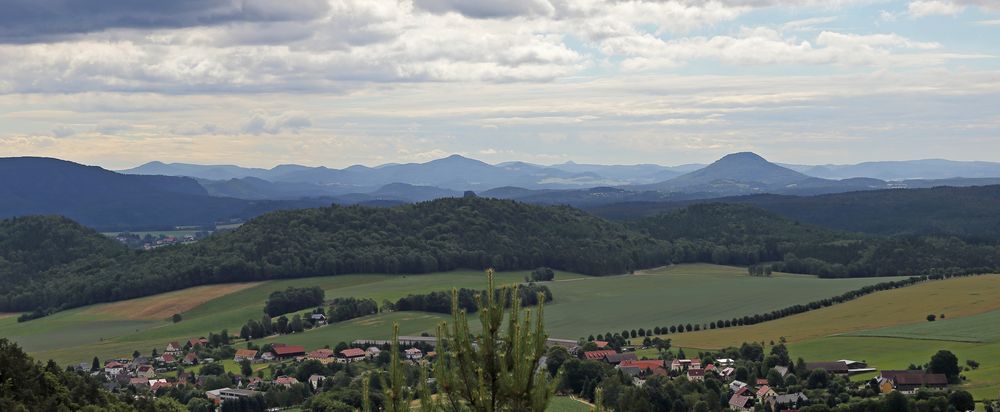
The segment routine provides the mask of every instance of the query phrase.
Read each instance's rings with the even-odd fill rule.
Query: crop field
[[[833,296],[871,284],[889,280],[889,278],[821,279],[811,276],[777,274],[769,278],[748,276],[744,268],[701,264],[680,265],[640,272],[636,275],[558,280],[549,284],[556,301],[544,309],[547,329],[551,336],[572,339],[605,332],[619,332],[623,329],[651,328],[685,323],[704,323],[750,314],[759,313]]]
[[[707,349],[712,349],[739,344],[746,341],[768,342],[779,341],[782,336],[789,342],[799,342],[811,339],[900,325],[926,323],[926,314],[946,314],[948,318],[957,318],[984,313],[1000,309],[1000,279],[1000,275],[987,275],[926,282],[908,287],[871,294],[852,301],[756,325],[668,335],[674,345]]]
[[[379,302],[398,299],[408,294],[447,290],[453,287],[481,289],[485,287],[485,277],[481,271],[457,271],[422,275],[345,275],[198,287],[149,297],[76,309],[20,324],[13,318],[0,319],[0,336],[11,337],[40,359],[52,358],[61,363],[85,361],[96,355],[102,358],[129,354],[136,350],[146,353],[173,340],[184,340],[227,329],[234,335],[248,319],[260,319],[265,301],[270,293],[290,287],[319,286],[325,290],[327,298],[344,297],[372,298]],[[767,311],[834,295],[886,280],[881,278],[826,280],[808,276],[778,274],[770,278],[748,277],[742,268],[707,265],[681,265],[622,276],[591,277],[559,272],[555,281],[547,283],[556,299],[544,309],[550,336],[571,339],[604,332],[675,324],[704,322]],[[398,322],[404,335],[434,332],[435,326],[449,316],[416,312],[403,312],[373,315],[299,333],[267,339],[313,348],[361,339],[384,339],[390,335],[392,322]],[[527,272],[498,273],[498,285],[522,281]],[[184,320],[173,324],[167,318],[180,309]]]
[[[556,396],[551,399],[545,412],[588,412],[591,410],[591,406],[576,399],[570,397],[560,396]]]
[[[854,336],[889,337],[915,339],[920,339],[980,343],[987,343],[1000,341],[1000,310],[995,310],[990,312],[969,316],[939,320],[932,322],[925,322],[857,332],[850,334]]]

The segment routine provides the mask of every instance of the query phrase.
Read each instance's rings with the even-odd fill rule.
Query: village
[[[181,342],[167,342],[159,354],[106,360],[103,364],[82,363],[72,368],[104,379],[104,388],[114,392],[133,393],[137,396],[162,396],[179,387],[201,391],[216,409],[226,402],[264,398],[269,391],[318,393],[328,388],[338,371],[352,367],[366,370],[380,367],[388,362],[392,342],[387,340],[359,340],[330,347],[315,348],[279,343],[270,343],[259,347],[248,341],[242,350],[201,337]],[[641,358],[636,353],[651,349],[647,346],[627,346],[615,349],[605,341],[548,339],[549,354],[556,350],[581,361],[600,364],[631,380],[639,388],[651,378],[704,383],[709,380],[719,383],[726,397],[720,407],[738,411],[794,411],[815,403],[808,393],[811,389],[826,388],[835,380],[852,385],[854,391],[865,391],[876,396],[897,392],[911,396],[922,391],[944,391],[950,383],[946,375],[918,370],[878,370],[861,361],[847,360],[802,363],[772,366],[762,371],[765,362],[757,363],[740,355],[738,351],[700,354],[701,358],[674,358],[670,351],[659,359]],[[401,361],[414,366],[432,366],[438,354],[434,350],[438,340],[430,336],[399,336],[398,341]],[[871,379],[849,380],[853,375],[874,374]],[[241,373],[227,372],[225,363],[241,368]],[[230,355],[225,359],[210,357],[212,353]],[[550,361],[542,358],[540,368]],[[796,375],[794,370],[805,368]]]

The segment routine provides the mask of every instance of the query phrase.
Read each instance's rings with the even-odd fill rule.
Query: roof
[[[286,356],[300,354],[305,354],[305,347],[297,345],[282,345],[284,346],[272,347],[272,351],[279,356]]]
[[[148,385],[149,383],[149,379],[141,377],[135,377],[130,379],[129,383],[132,385],[137,385],[139,384],[144,385]]]
[[[169,354],[165,354],[161,356],[163,362],[174,362],[176,359],[173,355]]]
[[[734,395],[730,398],[729,405],[744,408],[747,406],[752,398],[745,396],[736,394],[738,395]]]
[[[613,350],[600,350],[596,351],[590,351],[584,352],[585,359],[595,360],[599,360],[604,358],[605,356],[613,354],[617,354],[617,352]]]
[[[705,371],[704,369],[696,368],[692,368],[687,371],[688,376],[703,376],[705,375]]]
[[[607,347],[608,343],[607,341],[596,340],[594,341],[593,341],[598,348],[603,348]]]
[[[234,396],[245,397],[252,397],[258,394],[262,394],[262,392],[255,391],[251,390],[239,389],[229,389],[225,389],[219,390],[218,394],[225,394]]]
[[[414,354],[421,353],[423,352],[419,349],[415,348],[410,348],[403,351],[408,354]]]
[[[197,355],[193,352],[189,353],[184,357],[185,362],[186,361],[195,361],[198,359]]]
[[[621,353],[623,354],[616,353],[606,354],[604,358],[608,363],[620,363],[623,361],[632,360],[636,360],[638,359],[635,353]]]
[[[329,358],[327,357],[333,356],[334,352],[332,349],[322,348],[324,349],[318,349],[310,352],[306,355],[310,358],[317,359]]]
[[[806,395],[801,392],[796,393],[779,395],[773,398],[776,404],[790,404],[800,402],[808,401]]]
[[[142,365],[138,367],[139,372],[140,371],[146,371],[154,369],[149,365]]]
[[[770,387],[767,385],[763,385],[758,389],[756,393],[757,397],[760,397],[766,395],[767,393],[772,391]]]
[[[236,351],[235,355],[236,357],[247,358],[252,358],[256,357],[258,351],[257,350],[249,349],[240,349]]]
[[[766,385],[768,384],[768,380],[765,378],[757,378],[756,381],[756,385]]]
[[[623,360],[619,366],[622,367],[638,367],[644,370],[648,369],[650,370],[663,367],[663,360]]]
[[[896,375],[891,379],[896,385],[913,386],[947,386],[948,382],[946,375],[942,374],[914,373],[901,373]]]
[[[300,382],[294,377],[286,376],[280,376],[276,378],[275,378],[274,382],[278,384],[292,384]]]
[[[343,357],[348,358],[361,357],[365,357],[365,351],[361,349],[357,348],[350,348],[340,351],[339,354]]]

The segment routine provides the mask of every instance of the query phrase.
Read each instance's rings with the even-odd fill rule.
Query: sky
[[[270,167],[290,163],[333,167],[426,161],[456,153],[493,163],[515,160],[552,164],[568,161],[608,164],[656,163],[666,165],[709,162],[730,152],[753,151],[777,162],[808,164],[935,158],[1000,161],[1000,0],[504,0],[4,0],[0,20],[0,156],[48,156],[119,170],[154,161]]]

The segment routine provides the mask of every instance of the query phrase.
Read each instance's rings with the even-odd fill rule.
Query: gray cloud
[[[472,0],[414,0],[414,5],[419,8],[434,13],[442,13],[455,12],[471,18],[507,18],[519,16],[541,16],[550,15],[556,10],[548,0],[514,0],[494,1]]]
[[[95,32],[118,28],[177,28],[212,25],[236,22],[308,21],[323,16],[330,6],[322,0],[70,0],[8,0],[3,3],[3,11],[0,15],[0,43],[27,43],[53,40],[76,34]]]

